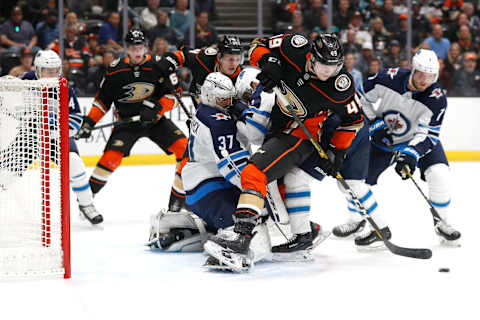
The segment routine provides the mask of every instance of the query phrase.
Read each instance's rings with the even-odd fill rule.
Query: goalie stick
[[[436,209],[433,206],[430,201],[427,197],[411,174],[410,170],[406,165],[403,169],[407,176],[413,183],[417,189],[423,197],[429,206],[430,207],[430,211],[433,217],[435,227],[439,222],[443,221],[443,220]],[[397,160],[399,155],[398,154],[388,142],[388,139],[387,142],[385,137],[383,142],[387,145],[394,156],[394,159]]]
[[[377,224],[368,214],[365,208],[358,197],[343,178],[338,171],[336,178],[351,197],[356,206],[364,213],[363,218],[367,220],[378,236],[384,243],[387,248],[394,254],[407,257],[421,259],[428,259],[432,257],[432,252],[430,249],[418,248],[409,248],[397,246],[384,237]],[[285,107],[286,107],[290,114],[298,124],[306,135],[318,153],[320,157],[328,159],[328,157],[320,145],[313,137],[304,124],[299,118],[295,111],[287,99],[282,93],[278,87],[274,87],[274,91],[277,96]]]

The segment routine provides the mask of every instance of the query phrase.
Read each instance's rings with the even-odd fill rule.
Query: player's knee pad
[[[291,228],[293,233],[298,234],[309,232],[310,228],[309,217],[311,201],[311,194],[310,187],[311,177],[302,170],[294,168],[284,176],[285,188],[285,204],[289,217]]]
[[[197,216],[189,212],[168,212],[167,210],[163,210],[157,214],[151,217],[150,239],[149,244],[156,244],[156,247],[166,251],[177,252],[199,252],[203,251],[203,245],[206,241],[208,237],[204,221]]]
[[[256,226],[253,231],[255,234],[250,244],[250,250],[253,255],[253,261],[256,262],[265,259],[269,259],[271,255],[271,241],[267,225],[265,222]]]
[[[448,206],[450,202],[450,168],[446,164],[442,163],[438,163],[431,166],[425,171],[424,175],[429,188],[429,196],[431,201],[434,206],[442,208]]]
[[[167,150],[175,154],[177,160],[179,160],[183,158],[185,151],[187,147],[188,141],[186,137],[184,137],[177,139]]]
[[[264,198],[266,194],[267,176],[255,165],[253,163],[249,163],[242,171],[241,176],[241,181],[242,189],[247,189],[256,191],[260,193]]]

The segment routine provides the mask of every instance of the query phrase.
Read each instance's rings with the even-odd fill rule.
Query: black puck
[[[448,272],[446,273],[450,272],[450,269],[449,268],[439,268],[439,270],[437,271],[442,272]]]

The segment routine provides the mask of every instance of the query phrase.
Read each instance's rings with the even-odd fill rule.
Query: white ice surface
[[[374,191],[393,232],[392,242],[404,246],[432,248],[434,256],[429,260],[418,260],[396,256],[387,251],[369,253],[357,252],[351,240],[328,239],[313,252],[316,259],[313,263],[258,264],[249,274],[211,273],[200,268],[206,257],[201,254],[170,254],[154,253],[144,246],[148,236],[149,216],[167,205],[171,181],[173,177],[173,166],[125,166],[118,169],[94,201],[104,217],[103,229],[93,228],[86,222],[78,220],[78,210],[72,201],[72,279],[0,282],[0,319],[42,320],[73,319],[99,319],[307,319],[480,319],[480,282],[479,271],[480,251],[479,230],[480,226],[478,185],[480,167],[478,163],[453,163],[452,200],[450,222],[462,232],[462,246],[458,248],[440,247],[432,226],[432,219],[426,203],[410,181],[402,181],[391,168],[383,175]],[[331,178],[320,183],[314,182],[311,219],[329,228],[343,221],[346,213],[345,201]],[[440,267],[450,267],[450,273],[437,272]]]

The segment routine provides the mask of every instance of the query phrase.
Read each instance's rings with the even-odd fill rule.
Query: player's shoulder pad
[[[215,64],[216,58],[217,58],[217,54],[218,52],[216,48],[211,47],[207,47],[207,48],[201,50],[198,54],[198,59],[208,67],[212,69]]]
[[[21,79],[24,80],[37,80],[37,78],[34,71],[32,70],[30,71],[29,71],[23,75]]]
[[[311,49],[312,45],[310,41],[306,36],[302,34],[295,33],[293,34],[288,34],[284,36],[281,46],[281,48],[285,55],[290,56],[300,56],[304,57]]]
[[[347,72],[344,67],[339,73],[339,74],[334,77],[332,77],[327,81],[328,85],[323,88],[331,100],[338,101],[337,103],[341,101],[344,101],[350,97],[354,97],[353,96],[355,92],[355,87],[353,77]]]
[[[406,90],[406,84],[411,71],[408,69],[398,67],[394,68],[387,68],[383,69],[376,74],[368,77],[363,85],[365,92],[367,92],[374,88],[375,84],[379,84],[389,88],[395,91],[402,93]]]
[[[447,99],[444,91],[440,84],[436,82],[426,89],[423,93],[418,96],[418,101],[422,102],[426,106],[431,110],[434,114],[441,111],[442,109],[447,107]]]
[[[227,128],[232,127],[232,123],[234,123],[234,121],[228,114],[224,113],[217,109],[206,105],[202,103],[200,103],[196,113],[198,120],[208,127],[212,129],[220,129],[224,130]]]

